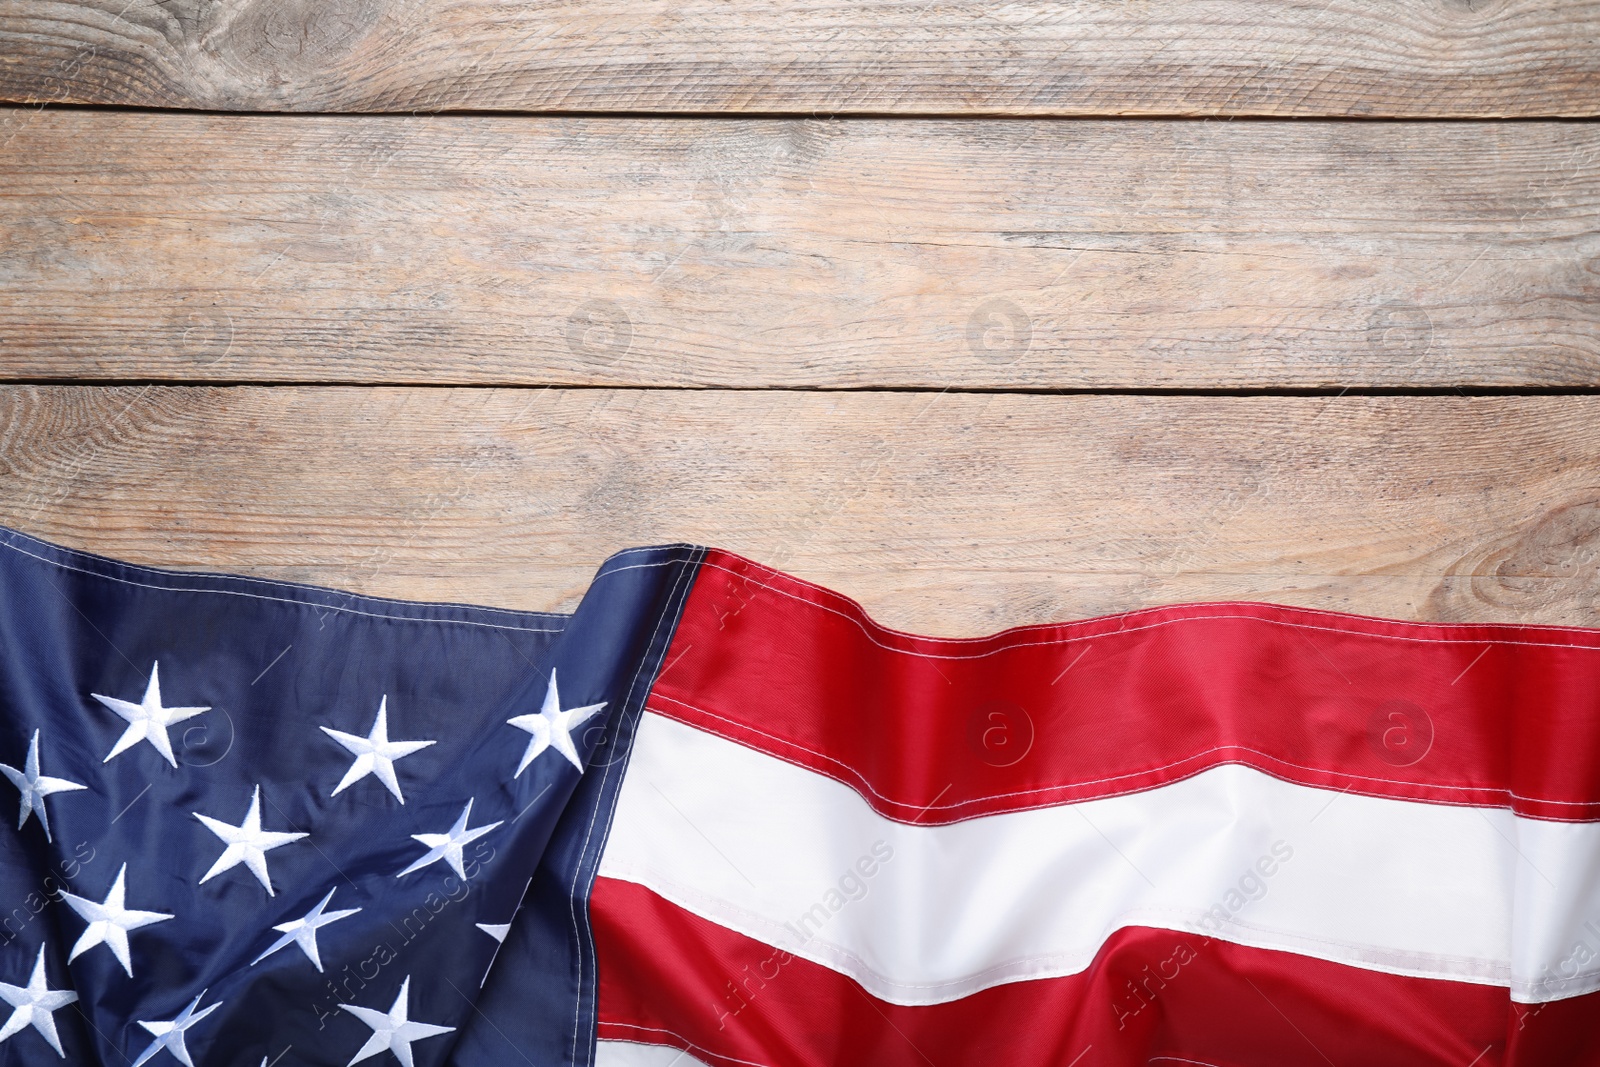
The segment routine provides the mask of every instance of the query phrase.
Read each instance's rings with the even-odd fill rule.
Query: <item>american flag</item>
[[[395,1063],[556,1067],[960,1067],[964,1065],[1559,1065],[1600,1063],[1600,632],[1575,628],[1407,623],[1254,603],[1185,605],[959,640],[918,637],[877,626],[849,599],[723,551],[678,545],[627,551],[608,559],[570,616],[382,600],[287,583],[135,567],[0,531],[0,768],[16,803],[0,871],[0,1063],[219,1065]]]

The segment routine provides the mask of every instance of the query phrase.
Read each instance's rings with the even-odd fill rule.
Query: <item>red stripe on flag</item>
[[[1600,1064],[1600,993],[1534,1006],[1510,1003],[1504,988],[1390,975],[1281,952],[1247,948],[1188,934],[1142,928],[1112,934],[1088,971],[1068,977],[1004,984],[947,1004],[903,1007],[873,998],[847,977],[699,918],[632,883],[599,878],[590,905],[599,965],[599,1037],[676,1046],[717,1067],[927,1067],[1004,1063],[1091,1067],[1171,1062],[1233,1067],[1304,1065],[1534,1067]]]
[[[1524,816],[1564,820],[1600,820],[1600,631],[1531,626],[1414,624],[1261,604],[1204,604],[1155,609],[1076,623],[1024,628],[970,640],[921,638],[878,627],[849,599],[721,551],[706,559],[649,702],[650,709],[844,781],[891,819],[933,823],[1149,789],[1224,763],[1241,763],[1301,784],[1427,802],[1509,807]]]

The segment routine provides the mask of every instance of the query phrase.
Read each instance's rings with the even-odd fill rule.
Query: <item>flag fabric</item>
[[[1255,603],[1185,605],[965,639],[924,638],[879,627],[851,600],[723,551],[675,544],[612,556],[569,616],[381,600],[286,583],[135,567],[0,532],[0,1063],[530,1065],[537,1067],[941,1067],[961,1065],[1600,1065],[1600,632],[1583,628],[1408,623]]]
[[[595,968],[584,911],[596,855],[591,829],[610,781],[577,765],[607,758],[604,729],[611,711],[637,712],[691,575],[692,549],[650,549],[613,556],[571,616],[380,600],[289,584],[133,567],[0,532],[0,766],[0,1007],[0,1064],[193,1065],[400,1064],[568,1064],[592,1054]]]

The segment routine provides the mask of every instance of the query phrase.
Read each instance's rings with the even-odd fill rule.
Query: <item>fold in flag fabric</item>
[[[621,552],[607,560],[570,616],[383,600],[288,583],[130,566],[0,530],[0,1065],[344,1065],[600,1067],[956,1067],[969,1064],[1550,1067],[1600,1063],[1600,631],[1578,628],[1419,624],[1252,603],[1190,604],[960,640],[913,636],[875,625],[853,601],[723,551],[679,544]]]

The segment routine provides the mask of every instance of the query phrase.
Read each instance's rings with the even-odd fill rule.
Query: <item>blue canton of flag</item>
[[[697,550],[675,547],[624,552],[606,563],[573,616],[372,599],[293,584],[133,567],[0,530],[0,908],[0,1064],[182,1065],[189,1067],[400,1062],[403,1066],[587,1063],[594,1027],[594,961],[582,907],[595,873],[594,813],[616,783],[604,771],[618,725],[650,688]]]

